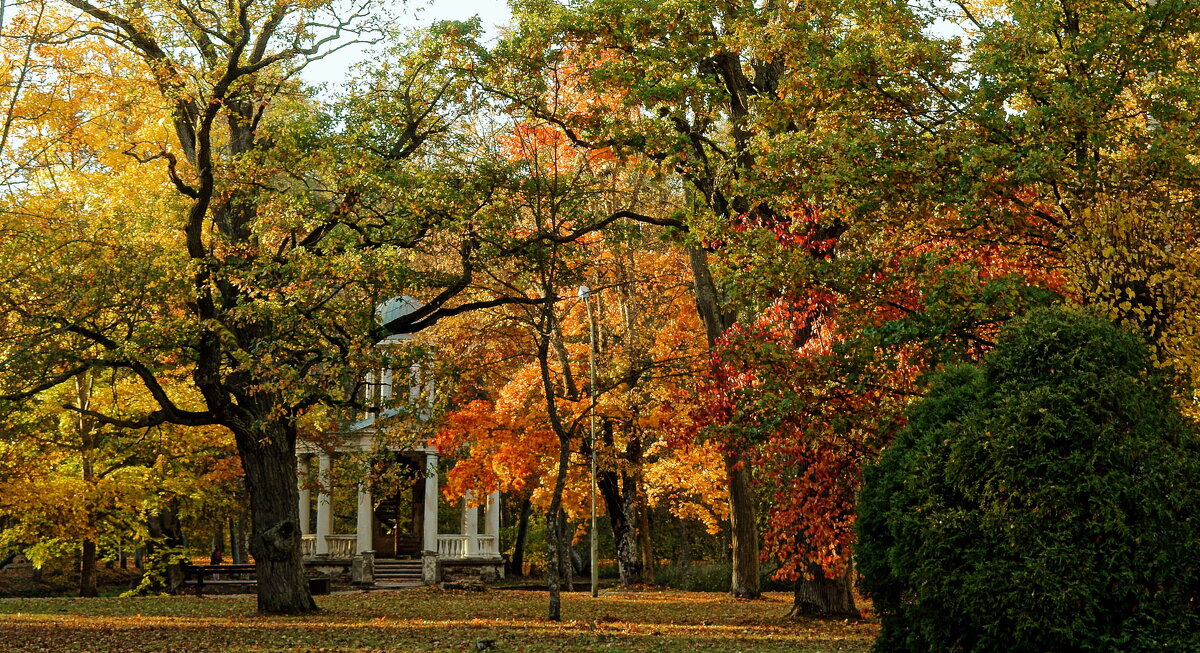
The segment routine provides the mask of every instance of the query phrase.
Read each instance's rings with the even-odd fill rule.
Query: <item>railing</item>
[[[476,541],[476,554],[488,556],[496,555],[499,553],[496,546],[495,537],[493,536],[477,536]]]
[[[332,558],[353,558],[357,552],[357,535],[326,535],[325,539],[328,546],[328,555]],[[302,555],[306,557],[314,557],[316,553],[316,535],[302,535]]]
[[[327,535],[326,539],[329,549],[329,554],[331,558],[353,558],[357,551],[357,535]]]
[[[499,554],[495,536],[486,535],[437,535],[437,553],[440,558],[465,558],[479,556],[495,556]],[[342,559],[353,558],[357,552],[357,535],[327,535],[326,539],[329,557]],[[309,558],[316,556],[316,535],[302,535],[302,555]]]
[[[467,557],[468,543],[468,536],[462,535],[438,535],[437,540],[437,553],[440,558],[460,558]]]
[[[498,554],[495,537],[484,535],[437,535],[437,551],[440,558],[464,558],[478,556],[494,556]]]

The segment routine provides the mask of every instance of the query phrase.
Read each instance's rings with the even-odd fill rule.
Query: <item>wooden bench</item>
[[[207,577],[211,576],[256,574],[255,564],[223,564],[221,565],[186,565],[184,569],[185,579],[195,579],[196,586],[195,591],[196,596],[202,596]],[[328,595],[330,591],[329,578],[308,578],[310,593],[314,595]],[[208,580],[207,585],[239,585],[256,586],[257,582],[255,578],[240,578],[236,579]]]
[[[210,576],[255,574],[255,564],[223,564],[221,565],[188,565],[184,566],[185,582],[189,579],[195,579],[195,596],[202,596],[206,580]],[[256,579],[228,579],[207,581],[211,585],[232,585],[236,584],[253,586],[257,583]]]

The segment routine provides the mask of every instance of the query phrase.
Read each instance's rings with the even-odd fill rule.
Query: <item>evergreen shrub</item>
[[[1099,317],[1058,309],[1041,309],[1008,328],[981,365],[950,368],[932,383],[928,395],[911,410],[908,426],[868,472],[860,498],[858,569],[883,625],[875,650],[893,652],[1199,651],[1198,618],[1200,543],[1200,464],[1196,436],[1182,418],[1163,377],[1142,341]]]

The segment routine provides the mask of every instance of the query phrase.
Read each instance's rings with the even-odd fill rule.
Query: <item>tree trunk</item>
[[[79,592],[79,597],[98,597],[97,578],[97,550],[95,541],[91,539],[83,539],[80,565]]]
[[[94,504],[97,481],[93,466],[93,460],[99,440],[96,420],[89,416],[80,413],[74,422],[80,439],[81,477],[89,493],[84,497],[86,514],[86,534],[82,540],[79,583],[79,597],[98,597],[96,564],[97,556],[95,536],[97,529],[97,518]],[[91,408],[90,400],[93,386],[93,372],[74,378],[77,405],[83,411]]]
[[[560,545],[561,585],[567,592],[575,592],[574,582],[575,572],[578,560],[578,555],[575,550],[573,542],[574,526],[569,520],[564,509],[560,517],[561,531],[559,537]]]
[[[521,501],[517,532],[513,555],[511,560],[512,572],[514,576],[524,576],[524,557],[529,521],[532,505],[531,501],[529,497],[525,497]]]
[[[643,583],[655,584],[655,563],[651,539],[650,518],[650,507],[643,488],[639,487],[639,496],[637,504],[640,521],[638,531],[642,556]]]
[[[758,563],[758,534],[750,482],[750,471],[743,460],[735,454],[729,453],[725,458],[729,490],[732,557],[731,595],[741,598],[755,598],[760,597]],[[710,351],[715,350],[716,345],[723,333],[733,323],[733,316],[725,312],[721,308],[715,283],[711,275],[706,251],[698,248],[688,248],[689,261],[692,269],[697,308],[703,322]]]
[[[641,437],[634,424],[630,423],[629,427],[635,436],[627,448],[627,454],[633,467],[632,472],[632,484],[629,488],[632,494],[632,508],[639,521],[636,530],[641,553],[642,583],[655,584],[655,563],[651,538],[650,511],[649,498],[645,490],[644,475],[644,461]]]
[[[250,552],[254,559],[257,582],[258,612],[268,614],[294,614],[315,611],[317,607],[309,591],[302,562],[301,534],[299,530],[297,467],[295,452],[296,433],[293,424],[277,421],[268,423],[259,430],[233,429],[241,456],[251,508],[252,534],[250,540]]]
[[[560,439],[560,453],[557,473],[550,506],[547,515],[547,579],[549,595],[548,621],[561,621],[561,592],[560,583],[563,552],[562,539],[562,520],[561,516],[562,494],[565,484],[570,451],[569,441]],[[545,391],[550,394],[553,390],[548,386]]]
[[[573,570],[576,575],[583,577],[589,577],[589,587],[590,585],[590,575],[591,567],[590,550],[592,538],[592,533],[589,528],[581,539],[578,549],[573,543],[570,549],[572,553]],[[586,552],[581,554],[580,550]]]
[[[224,560],[224,529],[222,524],[219,522],[217,528],[213,536],[212,541],[210,555],[210,564],[217,565],[223,564]]]
[[[245,534],[247,530],[246,517],[245,511],[240,511],[236,518],[230,517],[231,549],[232,557],[234,564],[248,564],[249,560],[249,556],[247,539]]]
[[[677,517],[679,534],[679,550],[677,562],[677,566],[685,573],[690,569],[691,557],[690,536],[685,519],[681,517]]]
[[[240,546],[238,530],[235,524],[235,518],[232,516],[228,518],[227,527],[229,532],[230,552],[233,564],[245,564],[239,558],[239,548]]]
[[[597,474],[597,486],[604,500],[616,548],[620,584],[625,587],[642,582],[641,560],[638,551],[636,534],[631,517],[635,516],[635,504],[628,495],[632,483],[625,483],[625,491],[624,496],[618,484],[618,476],[616,472],[606,470]],[[606,423],[606,429],[612,428]]]
[[[181,529],[178,519],[178,508],[176,500],[171,500],[147,520],[147,529],[150,537],[143,555],[142,566],[146,574],[141,587],[141,591],[150,592],[175,592],[181,587],[183,579],[182,565],[177,559],[183,544]]]
[[[848,566],[844,573],[834,578],[827,578],[820,566],[809,564],[805,572],[812,578],[795,580],[793,605],[787,616],[791,617],[802,616],[816,616],[859,617],[860,613],[855,605],[852,589],[852,568]]]
[[[597,486],[605,503],[616,548],[620,585],[627,586],[642,583],[642,561],[638,551],[635,523],[637,516],[636,479],[629,471],[629,466],[636,466],[640,461],[640,442],[636,437],[631,439],[622,457],[628,465],[622,465],[618,461],[618,469],[599,470],[597,474]],[[615,449],[614,424],[611,420],[605,420],[601,432],[601,442],[611,451]]]
[[[546,303],[543,308],[543,322],[537,340],[537,349],[540,377],[550,424],[559,441],[559,456],[557,472],[547,517],[547,545],[548,553],[547,568],[549,597],[548,620],[561,621],[561,594],[560,581],[565,550],[563,529],[562,500],[570,459],[571,432],[565,427],[559,414],[549,365],[550,333],[548,328],[553,322],[553,303]]]
[[[726,461],[729,483],[732,561],[731,594],[739,598],[760,598],[760,588],[758,566],[758,533],[750,483],[750,473],[744,464],[738,464],[738,459],[733,456],[727,456]]]

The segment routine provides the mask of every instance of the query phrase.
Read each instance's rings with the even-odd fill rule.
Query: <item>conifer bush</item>
[[[875,649],[888,652],[1199,651],[1200,467],[1196,435],[1181,416],[1164,379],[1142,341],[1099,317],[1058,309],[1038,310],[1010,327],[981,365],[948,369],[932,385],[926,398],[912,409],[908,427],[867,473],[860,499],[858,567],[884,625]]]

